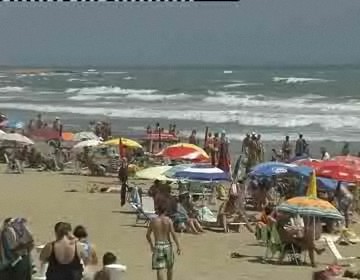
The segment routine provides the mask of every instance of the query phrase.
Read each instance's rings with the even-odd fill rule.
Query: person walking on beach
[[[290,159],[291,155],[291,145],[290,141],[289,136],[286,136],[282,146],[282,150],[283,158],[284,161],[288,161]]]
[[[261,140],[261,136],[262,135],[258,134],[256,140],[256,146],[257,158],[257,162],[259,163],[264,162],[264,159],[265,155],[264,157],[265,152],[264,150],[264,146]]]
[[[81,260],[84,258],[82,247],[76,240],[71,231],[71,224],[60,222],[55,225],[55,232],[56,240],[46,244],[40,255],[40,260],[43,264],[48,262],[48,268],[46,272],[46,280],[81,280],[83,275],[83,265]]]
[[[189,144],[197,145],[198,144],[196,138],[196,134],[197,134],[196,130],[192,130],[191,135],[189,137]]]
[[[352,194],[344,185],[343,186],[341,181],[339,181],[337,185],[337,187],[335,191],[335,197],[337,204],[339,210],[343,213],[345,220],[345,227],[348,228],[350,223],[350,212],[352,204],[354,199]]]
[[[321,160],[330,160],[330,158],[331,158],[329,153],[327,152],[326,148],[322,147],[321,150]]]
[[[171,239],[174,241],[177,249],[177,253],[179,256],[181,252],[179,242],[175,233],[174,226],[170,218],[166,216],[166,209],[167,211],[166,203],[160,203],[156,210],[158,217],[152,219],[150,223],[146,234],[146,238],[150,246],[152,253],[152,269],[157,271],[157,280],[165,280],[164,271],[166,268],[167,274],[167,280],[172,280],[173,278],[174,254]],[[154,244],[151,237],[152,233],[154,236]]]
[[[303,135],[301,134],[299,134],[299,137],[296,142],[295,147],[295,157],[302,156],[307,153],[307,147],[308,145],[305,139],[303,139]]]
[[[348,142],[345,142],[343,147],[342,150],[342,154],[343,156],[347,156],[350,155],[350,146]]]
[[[242,144],[242,153],[243,153],[247,156],[249,153],[249,144],[251,140],[250,138],[250,134],[248,133],[247,133],[245,138],[243,139]]]

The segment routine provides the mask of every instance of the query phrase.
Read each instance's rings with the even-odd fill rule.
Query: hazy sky
[[[0,64],[13,65],[55,65],[144,65],[183,64],[230,64],[243,65],[284,64],[337,64],[360,63],[360,0],[242,0],[238,3],[162,3],[57,3],[38,4],[34,3],[0,3]]]

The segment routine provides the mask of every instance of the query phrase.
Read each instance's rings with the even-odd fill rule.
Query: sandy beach
[[[36,240],[36,245],[52,240],[53,225],[60,220],[69,221],[72,225],[83,224],[88,228],[91,240],[96,244],[99,257],[106,251],[113,251],[118,257],[120,263],[125,264],[128,268],[125,279],[132,280],[155,279],[155,275],[151,270],[150,258],[151,254],[145,238],[146,227],[135,226],[135,216],[127,206],[120,208],[119,194],[88,193],[86,188],[94,184],[105,185],[117,182],[116,178],[99,178],[82,176],[62,175],[58,173],[39,172],[28,170],[22,175],[4,174],[5,166],[1,166],[0,174],[2,194],[0,198],[1,212],[1,219],[11,216],[20,216],[27,217]],[[292,266],[261,263],[258,258],[264,255],[265,248],[258,245],[254,237],[243,228],[240,233],[228,233],[207,231],[205,235],[197,236],[181,233],[180,238],[183,254],[176,258],[175,279],[179,280],[192,279],[200,280],[235,279],[288,279],[309,279],[313,269],[309,266]],[[346,247],[342,246],[338,248],[344,256],[355,256],[359,246],[354,245]],[[333,260],[328,250],[323,256],[317,258],[320,267],[324,266]],[[235,251],[247,257],[236,259],[230,259],[230,253]],[[74,189],[78,192],[68,192]]]

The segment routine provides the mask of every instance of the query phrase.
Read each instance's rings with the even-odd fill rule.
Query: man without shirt
[[[153,254],[152,257],[152,269],[157,271],[157,280],[164,280],[164,269],[168,270],[167,271],[167,280],[173,280],[173,275],[174,255],[171,240],[172,238],[175,243],[177,248],[177,253],[179,256],[181,252],[177,237],[175,233],[173,224],[170,218],[166,216],[167,203],[159,203],[156,210],[158,217],[152,219],[149,225],[146,237],[150,245]],[[151,236],[152,232],[154,236],[154,242],[153,244]]]

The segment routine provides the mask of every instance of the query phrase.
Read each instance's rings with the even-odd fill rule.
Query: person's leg
[[[172,280],[173,278],[173,268],[169,268],[168,270],[167,268],[167,280]]]
[[[194,225],[196,229],[200,232],[204,233],[205,232],[201,225],[197,219],[194,219]]]
[[[164,280],[164,269],[158,269],[157,272],[157,280]]]
[[[229,232],[227,223],[227,219],[226,215],[222,214],[220,218],[221,218],[221,222],[225,233]]]
[[[194,223],[193,219],[189,219],[188,221],[188,225],[191,232],[195,234],[199,234],[199,233],[194,225]]]

